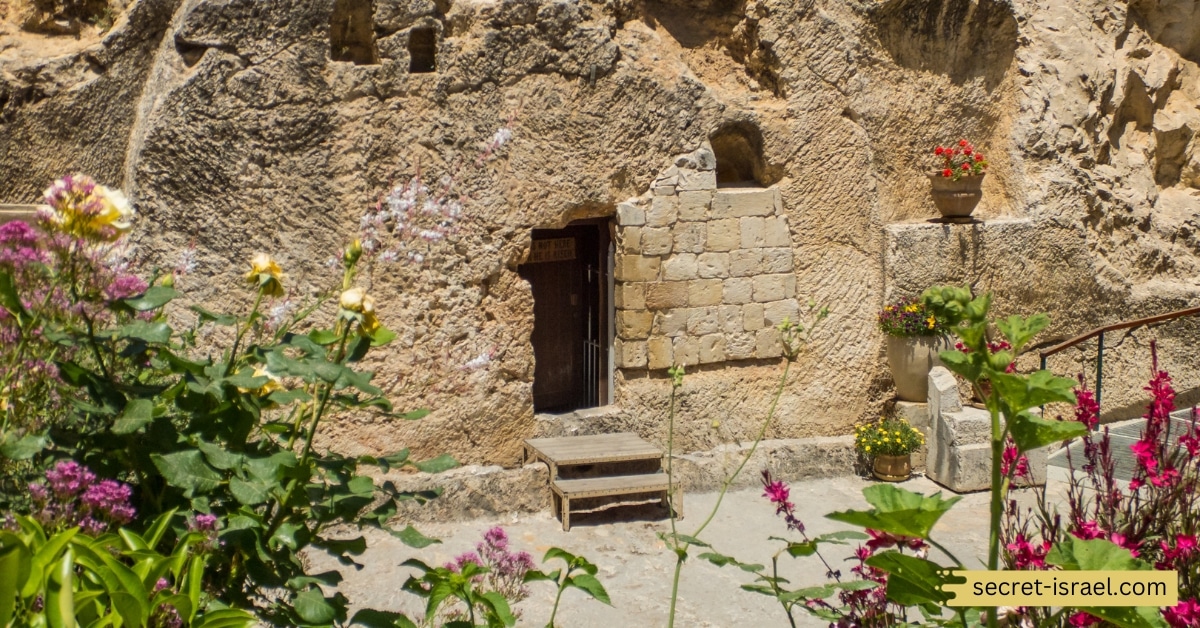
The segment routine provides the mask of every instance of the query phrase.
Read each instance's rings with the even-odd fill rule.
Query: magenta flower
[[[1023,534],[1018,533],[1015,542],[1007,544],[1006,548],[1012,556],[1014,564],[1017,569],[1046,569],[1045,558],[1051,546],[1050,541],[1043,541],[1038,544],[1030,544]]]
[[[1105,537],[1105,531],[1101,529],[1096,521],[1092,520],[1080,524],[1075,530],[1071,530],[1071,534],[1081,539],[1087,540]]]
[[[1200,603],[1195,599],[1186,599],[1181,601],[1176,606],[1163,610],[1164,618],[1172,628],[1200,628]]]
[[[783,481],[773,481],[769,470],[762,470],[762,481],[764,488],[763,496],[768,498],[772,503],[776,504],[776,515],[783,515],[788,528],[801,533],[805,531],[805,526],[795,515],[795,505],[788,500],[790,495],[790,489]]]

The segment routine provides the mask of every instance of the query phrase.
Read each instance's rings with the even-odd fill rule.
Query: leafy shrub
[[[230,628],[254,626],[254,617],[246,611],[227,608],[211,599],[205,588],[205,571],[214,547],[205,532],[194,531],[179,537],[167,555],[154,551],[170,533],[170,525],[176,515],[172,510],[155,519],[143,535],[123,527],[116,533],[104,533],[94,536],[79,528],[48,529],[32,517],[17,517],[10,523],[12,529],[0,530],[0,625],[36,626],[121,625],[132,627],[157,627]]]
[[[96,502],[86,514],[98,523],[126,522],[132,511],[104,509],[105,499],[126,498],[144,518],[177,511],[193,511],[220,536],[204,587],[224,604],[253,609],[261,620],[281,625],[323,625],[346,621],[347,598],[320,588],[340,581],[338,573],[308,574],[300,554],[310,546],[327,550],[349,565],[365,548],[365,538],[332,536],[330,529],[341,524],[381,527],[417,548],[435,542],[409,526],[399,531],[388,526],[400,500],[425,499],[433,494],[404,493],[363,473],[366,467],[387,470],[407,465],[433,473],[456,465],[448,455],[424,462],[411,461],[406,450],[386,457],[351,457],[317,452],[314,443],[321,421],[334,411],[375,411],[397,420],[418,419],[426,413],[395,414],[368,372],[355,368],[371,349],[388,343],[395,335],[380,324],[373,297],[353,284],[361,249],[353,245],[344,252],[342,284],[299,312],[269,322],[262,312],[284,294],[284,272],[267,254],[252,258],[246,280],[256,297],[249,311],[237,316],[192,306],[196,324],[177,332],[166,310],[177,296],[172,275],[154,278],[150,285],[133,277],[121,252],[133,211],[119,194],[83,177],[69,177],[47,191],[48,210],[40,216],[41,234],[9,227],[9,250],[27,258],[25,265],[0,267],[1,325],[17,341],[4,349],[0,391],[4,391],[2,442],[7,465],[24,461],[32,470],[67,456],[93,473],[129,484],[96,484],[83,475],[69,496],[48,485],[26,507],[46,510],[52,497]],[[34,395],[40,385],[60,391],[64,416],[47,422]],[[210,327],[226,327],[233,344],[216,352],[200,352],[196,340]],[[48,356],[53,360],[53,377],[28,380],[26,362]],[[322,328],[307,319],[330,299],[338,302],[337,316]],[[65,522],[93,527],[87,518]]]

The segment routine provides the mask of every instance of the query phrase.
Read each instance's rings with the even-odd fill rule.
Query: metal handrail
[[[1151,325],[1193,315],[1200,315],[1200,307],[1194,307],[1163,314],[1109,325],[1097,328],[1050,347],[1039,352],[1041,369],[1046,370],[1048,357],[1078,345],[1094,337],[1098,337],[1095,396],[1098,407],[1102,398],[1104,335],[1107,332],[1122,330]]]

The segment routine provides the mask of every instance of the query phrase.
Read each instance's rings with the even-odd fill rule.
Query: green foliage
[[[202,586],[207,564],[206,536],[196,532],[181,535],[167,555],[154,551],[175,514],[169,511],[158,518],[144,536],[127,529],[93,538],[73,528],[50,535],[36,520],[18,516],[19,531],[0,531],[0,625],[45,625],[52,626],[107,625],[143,628],[173,616],[192,628],[230,628],[255,626],[255,617],[246,611],[227,608],[207,594]]]
[[[46,461],[66,455],[85,464],[102,476],[125,479],[135,487],[138,512],[148,517],[177,510],[212,514],[224,523],[205,581],[195,589],[211,591],[222,603],[255,611],[261,621],[277,625],[332,625],[346,622],[348,601],[344,595],[320,588],[324,582],[307,572],[301,553],[310,547],[324,549],[349,566],[365,549],[365,537],[330,530],[336,526],[369,526],[386,530],[414,548],[436,543],[410,526],[393,530],[389,524],[402,501],[427,499],[435,494],[398,491],[390,481],[378,485],[367,469],[386,471],[406,466],[434,474],[458,465],[449,455],[423,461],[411,459],[407,450],[381,457],[318,453],[314,444],[320,422],[332,412],[371,411],[391,416],[392,407],[369,373],[356,368],[371,348],[395,336],[378,324],[370,297],[357,288],[352,305],[362,311],[341,310],[331,327],[295,332],[304,316],[268,326],[259,310],[265,296],[281,291],[281,270],[265,255],[253,261],[257,298],[249,313],[241,316],[191,308],[199,315],[194,326],[181,332],[167,322],[166,309],[178,295],[174,289],[159,285],[108,305],[114,310],[140,316],[132,321],[114,315],[111,326],[54,327],[58,344],[69,348],[57,365],[67,386],[78,390],[71,403],[72,429],[56,429],[5,444],[4,455]],[[207,325],[232,327],[234,343],[223,351],[201,350],[196,342]],[[119,610],[133,603],[119,597],[114,603]],[[420,418],[420,412],[395,417],[401,421]],[[348,285],[354,269],[347,266],[344,281]],[[0,294],[6,279],[0,270]]]
[[[1067,571],[1149,571],[1155,568],[1148,563],[1133,557],[1130,551],[1104,539],[1085,540],[1074,537],[1069,537],[1054,546],[1046,557],[1046,562]],[[1080,610],[1122,628],[1166,628],[1167,624],[1156,607],[1081,607]]]
[[[557,547],[552,547],[546,553],[542,562],[546,563],[556,559],[564,561],[565,566],[549,573],[537,570],[531,570],[525,574],[525,582],[533,582],[545,580],[557,583],[557,591],[554,606],[546,628],[554,628],[554,622],[562,595],[569,587],[578,590],[607,605],[611,605],[611,600],[606,590],[596,577],[599,568],[582,556],[578,556]]]
[[[444,625],[448,628],[505,628],[515,625],[517,621],[506,598],[500,592],[483,590],[480,586],[490,569],[473,561],[462,561],[457,568],[431,566],[417,559],[404,561],[403,566],[415,568],[420,572],[420,576],[410,576],[403,586],[404,590],[426,600],[425,621],[432,625],[449,604],[458,600],[466,610],[452,613],[453,620]],[[605,604],[612,604],[607,592],[596,576],[599,568],[585,558],[555,547],[548,550],[542,563],[561,559],[566,565],[551,572],[532,570],[526,571],[523,579],[525,583],[548,581],[558,585],[554,608],[547,626],[552,628],[560,600],[564,591],[570,588],[576,589]],[[407,626],[403,623],[394,624],[380,623],[381,626]]]
[[[875,484],[863,490],[864,497],[874,508],[867,511],[845,511],[830,513],[827,518],[891,534],[927,539],[934,525],[962,497],[943,498],[940,492],[932,496],[926,496],[889,484]]]

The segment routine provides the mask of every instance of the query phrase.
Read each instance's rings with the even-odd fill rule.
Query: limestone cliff
[[[456,241],[425,263],[377,267],[371,279],[385,325],[402,332],[398,342],[372,365],[399,407],[433,409],[422,422],[399,424],[365,415],[343,417],[326,434],[330,443],[349,451],[384,451],[408,445],[427,453],[449,451],[468,461],[513,463],[521,440],[534,432],[531,291],[515,271],[529,248],[531,229],[615,214],[618,204],[643,195],[680,156],[710,142],[719,129],[750,128],[762,157],[755,178],[777,190],[790,239],[795,295],[827,305],[831,312],[785,393],[770,437],[835,435],[879,411],[891,392],[874,315],[885,298],[949,279],[996,291],[1002,312],[1050,311],[1058,338],[1118,318],[1157,313],[1196,302],[1200,281],[1200,84],[1200,13],[1189,0],[1055,2],[1048,0],[557,0],[135,0],[105,34],[35,35],[7,25],[0,38],[0,202],[32,202],[54,176],[79,170],[127,190],[143,218],[136,239],[148,263],[171,265],[182,248],[195,244],[200,266],[180,284],[191,300],[228,305],[244,260],[261,250],[279,257],[299,298],[334,279],[325,262],[354,234],[361,214],[398,175],[448,172],[513,115],[516,136],[499,157],[463,179],[471,219]],[[681,431],[685,450],[750,438],[779,369],[774,360],[757,358],[703,365],[686,378]],[[933,146],[961,137],[977,143],[993,163],[978,216],[994,227],[908,234],[884,226],[933,218],[924,172]],[[669,386],[662,369],[629,368],[616,373],[621,425],[661,439]],[[1192,327],[1176,332],[1167,360],[1182,388],[1200,386],[1200,373],[1186,350]],[[1139,376],[1146,369],[1140,354],[1113,368]],[[484,369],[462,368],[479,355],[491,356]]]

